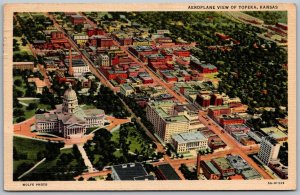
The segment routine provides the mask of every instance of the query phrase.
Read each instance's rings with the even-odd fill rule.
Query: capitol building
[[[87,128],[96,127],[101,127],[104,125],[105,115],[104,111],[100,109],[92,109],[84,110],[79,107],[76,92],[72,89],[72,85],[70,83],[68,88],[65,92],[63,98],[63,103],[59,105],[56,105],[56,109],[47,113],[41,114],[36,114],[36,128],[37,132],[44,133],[57,133],[61,134],[65,138],[70,138],[74,135],[82,135],[86,132]]]

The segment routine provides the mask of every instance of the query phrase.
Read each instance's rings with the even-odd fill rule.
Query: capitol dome
[[[72,86],[70,82],[69,87],[65,92],[64,95],[64,99],[68,101],[70,100],[74,100],[77,99],[77,94],[76,93],[72,88]]]

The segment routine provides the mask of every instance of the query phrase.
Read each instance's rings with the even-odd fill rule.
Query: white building
[[[105,54],[100,54],[98,59],[100,67],[101,66],[110,66],[110,63],[109,56]]]
[[[83,74],[90,72],[89,66],[87,64],[86,65],[82,59],[72,59],[72,68],[73,76],[76,77],[81,77],[85,75]],[[69,59],[66,59],[65,62],[66,66],[69,67]]]
[[[179,153],[189,152],[195,150],[204,150],[208,148],[208,138],[206,138],[203,134],[198,131],[193,131],[195,132],[188,132],[172,135],[172,143],[175,148],[175,150]]]
[[[264,163],[267,165],[268,165],[270,161],[277,160],[278,158],[279,151],[280,149],[280,145],[277,141],[270,137],[263,137],[260,144],[260,150],[258,154],[258,158]]]
[[[77,44],[82,45],[84,45],[88,40],[89,36],[88,38],[88,35],[82,34],[75,34],[73,35],[73,39]]]
[[[85,133],[87,128],[96,127],[101,127],[104,125],[105,115],[104,111],[99,109],[95,109],[83,110],[78,106],[78,102],[76,92],[72,88],[71,83],[68,88],[65,92],[63,98],[63,104],[56,106],[56,110],[50,111],[49,113],[39,114],[36,115],[36,131],[44,133],[60,133],[63,137],[68,138],[72,135],[78,134],[81,135]]]

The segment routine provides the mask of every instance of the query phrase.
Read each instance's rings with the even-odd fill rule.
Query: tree
[[[25,38],[22,38],[22,46],[26,46],[27,44],[27,42]]]
[[[18,152],[15,146],[13,148],[13,160],[19,160],[19,157]]]
[[[80,33],[82,32],[83,24],[78,24],[74,26],[74,30]]]
[[[47,160],[54,160],[60,153],[60,148],[63,147],[64,144],[60,143],[53,143],[49,141],[48,141],[45,147],[46,149],[45,153],[44,154]]]
[[[47,152],[43,151],[39,151],[37,154],[37,160],[43,160],[41,159],[45,158],[45,153]]]
[[[96,179],[92,177],[91,177],[87,180],[90,181],[96,181]]]
[[[20,87],[22,85],[22,81],[20,79],[16,79],[14,82],[14,86],[15,85]]]
[[[18,123],[22,122],[26,120],[25,117],[21,116],[22,117],[18,117],[16,120],[17,124]]]
[[[106,179],[106,181],[112,181],[113,180],[110,173],[108,173]]]
[[[15,118],[16,117],[23,116],[24,115],[24,111],[21,109],[16,108],[16,109],[13,110],[13,114]]]
[[[15,172],[19,174],[17,175],[20,175],[27,171],[35,165],[33,163],[29,163],[23,162],[25,163],[20,164],[17,168]]]
[[[27,108],[28,110],[32,110],[37,108],[37,104],[35,103],[29,103],[28,107]]]

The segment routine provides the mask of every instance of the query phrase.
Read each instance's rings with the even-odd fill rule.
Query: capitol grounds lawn
[[[130,132],[135,132],[137,131],[135,127],[128,127],[129,133],[127,139],[127,144],[130,140],[131,143],[129,147],[131,152],[135,152],[135,150],[141,151],[142,143],[139,143],[138,140],[143,140],[143,138],[138,135],[138,133],[137,132],[135,137],[130,134]],[[112,141],[116,142],[118,145],[119,141],[119,130],[112,132]],[[114,153],[117,155],[120,155],[121,153],[122,152],[118,150]]]
[[[22,100],[18,101],[26,104],[32,103],[36,103],[37,105],[37,109],[29,110],[25,109],[28,107],[23,105],[22,104],[22,108],[20,108],[24,111],[24,115],[25,119],[28,119],[35,115],[36,110],[39,109],[43,109],[50,110],[51,108],[51,106],[49,105],[39,103],[39,100]],[[16,123],[16,119],[19,117],[13,117],[13,123]]]
[[[96,129],[100,127],[90,127],[92,128],[87,128],[85,135],[86,134],[87,135],[94,131]]]
[[[38,162],[37,157],[37,153],[41,151],[45,150],[45,146],[47,142],[46,142],[35,140],[25,138],[17,137],[13,137],[13,145],[16,149],[18,153],[19,153],[27,154],[27,159],[14,160],[13,163],[13,170],[15,171],[19,165],[25,162],[27,163],[31,163],[35,164]]]
[[[13,79],[14,81],[18,79],[22,82],[21,86],[14,85],[16,88],[17,89],[23,92],[24,96],[25,95],[26,89],[26,85],[24,80],[22,76],[14,76]]]
[[[142,137],[139,134],[139,133],[134,125],[133,127],[126,127],[128,130],[129,132],[126,141],[127,144],[130,140],[131,143],[129,147],[129,151],[133,153],[135,153],[136,149],[139,152],[141,152],[143,148],[143,144],[145,148],[146,147],[146,143]],[[116,145],[117,150],[113,153],[114,156],[118,158],[124,155],[119,147],[119,130],[115,130],[117,131],[112,132],[112,136],[111,141],[115,142],[117,146]],[[101,156],[102,155],[97,154],[93,154],[94,158],[93,162],[91,163],[95,165],[98,160]],[[90,148],[91,151],[95,150],[94,149],[94,145],[91,145]],[[133,135],[135,132],[136,136]]]
[[[27,155],[27,159],[15,160],[13,162],[13,170],[15,171],[19,165],[20,165],[25,162],[26,163],[31,163],[35,164],[40,161],[38,160],[37,159],[37,154],[42,151],[46,150],[45,146],[47,142],[29,139],[25,138],[15,137],[13,139],[13,145],[16,149],[18,153],[26,153]],[[60,153],[54,160],[50,161],[45,161],[33,170],[32,172],[42,172],[46,169],[48,169],[56,165],[56,163],[59,158],[61,154],[66,153],[64,154],[72,153],[72,148],[66,148],[68,149],[64,149],[60,150]],[[69,164],[71,165],[75,165],[77,164],[76,159],[75,159]]]
[[[51,161],[47,161],[47,160],[36,168],[36,169],[33,170],[32,173],[42,173],[47,169],[49,169],[55,166],[56,166],[57,160],[59,160],[60,156],[61,155],[65,153],[65,154],[69,154],[70,152],[72,155],[72,148],[68,148],[60,150],[60,154],[53,160]],[[76,159],[73,159],[70,163],[70,165],[75,166],[77,164]]]

